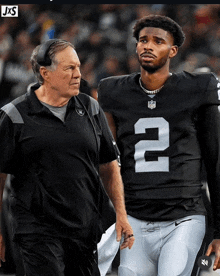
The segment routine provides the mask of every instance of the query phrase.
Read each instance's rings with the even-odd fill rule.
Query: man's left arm
[[[219,108],[217,104],[211,104],[204,107],[200,113],[200,119],[199,117],[200,125],[198,135],[201,145],[201,149],[207,173],[207,180],[209,189],[214,221],[214,226],[215,228],[213,240],[209,245],[205,255],[209,256],[213,251],[215,254],[215,259],[213,267],[213,271],[220,268],[220,117]]]
[[[116,223],[117,241],[119,242],[123,236],[125,236],[120,248],[123,249],[127,247],[130,249],[133,245],[134,241],[133,231],[130,225],[127,217],[127,213],[125,208],[124,195],[124,190],[119,166],[117,160],[100,165],[100,176],[107,194],[112,202],[115,209],[116,215]]]

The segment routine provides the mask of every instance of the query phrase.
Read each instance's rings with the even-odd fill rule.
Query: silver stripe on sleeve
[[[11,103],[10,103],[8,104],[7,104],[1,108],[9,117],[13,123],[22,124],[24,123],[23,119],[21,115],[15,106]]]

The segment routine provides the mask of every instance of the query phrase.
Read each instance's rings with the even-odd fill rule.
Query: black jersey
[[[108,127],[104,113],[95,99],[83,94],[71,98],[68,104],[64,122],[52,114],[49,109],[42,105],[36,96],[34,90],[40,86],[32,86],[29,92],[3,107],[0,111],[0,171],[5,173],[12,174],[13,178],[11,183],[12,191],[10,202],[13,215],[16,234],[27,233],[41,233],[62,236],[91,243],[96,236],[101,234],[99,227],[101,202],[103,193],[98,173],[99,165],[117,159],[118,155],[113,138]]]
[[[143,220],[170,220],[192,214],[204,214],[205,210],[201,198],[201,178],[200,174],[202,158],[204,158],[207,170],[210,190],[216,217],[220,215],[220,182],[219,167],[220,125],[218,107],[220,103],[219,96],[219,82],[213,74],[192,74],[184,72],[178,74],[173,74],[167,81],[159,93],[152,97],[144,92],[139,83],[140,73],[123,76],[106,78],[100,82],[98,94],[100,103],[103,109],[113,115],[117,131],[117,142],[121,153],[122,175],[125,188],[126,206],[128,214]]]

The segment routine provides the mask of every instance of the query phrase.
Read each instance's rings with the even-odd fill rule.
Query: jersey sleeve
[[[99,114],[102,132],[101,138],[100,141],[100,155],[99,153],[100,164],[107,163],[117,159],[119,162],[119,156],[120,154],[117,146],[110,129],[108,125],[107,120],[103,111],[101,107],[100,108],[100,112]]]
[[[114,85],[112,80],[111,82],[111,78],[108,78],[101,80],[98,87],[98,100],[100,104],[100,105],[104,111],[105,112],[113,113],[113,107],[115,106],[116,102],[116,100],[113,100],[112,94],[114,91]]]
[[[99,163],[102,164],[110,162],[117,159],[119,162],[119,151],[108,124],[106,117],[103,110],[99,104],[98,101],[90,97],[89,113],[93,115],[94,121],[94,126],[96,130],[97,140],[98,142],[99,140]]]
[[[202,154],[206,169],[207,175],[207,179],[210,195],[211,202],[213,213],[215,231],[214,232],[214,238],[220,239],[220,112],[219,114],[220,108],[220,89],[219,91],[220,86],[217,78],[213,75],[212,75],[206,91],[207,95],[206,100],[200,110],[199,115],[199,119],[198,136],[200,141]]]
[[[216,74],[210,73],[210,81],[208,83],[206,91],[206,94],[204,98],[204,105],[220,105],[220,83],[218,79],[215,75]]]
[[[3,173],[9,174],[10,172],[11,174],[14,172],[14,168],[15,164],[14,159],[15,150],[14,127],[13,123],[8,115],[4,111],[0,109],[0,160],[0,172]]]

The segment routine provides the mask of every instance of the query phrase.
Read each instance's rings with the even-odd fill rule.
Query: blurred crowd
[[[65,4],[61,5],[19,4],[18,9],[19,17],[0,17],[0,107],[14,98],[26,92],[27,85],[35,81],[29,60],[32,52],[37,45],[51,38],[60,38],[73,42],[80,59],[82,76],[88,83],[91,88],[91,95],[95,95],[99,79],[113,75],[129,74],[140,70],[135,51],[135,40],[132,36],[132,30],[135,20],[149,14],[160,14],[169,16],[181,25],[186,35],[185,43],[179,50],[179,54],[172,60],[171,69],[175,73],[184,70],[191,72],[198,70],[210,70],[220,77],[220,4],[79,4],[71,5]]]

